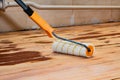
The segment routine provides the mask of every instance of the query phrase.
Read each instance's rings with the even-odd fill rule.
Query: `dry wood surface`
[[[91,58],[87,58],[68,55],[56,53],[53,52],[51,48],[53,40],[53,39],[49,38],[44,31],[40,30],[24,31],[14,32],[4,33],[0,33],[0,80],[120,80],[120,22],[115,23],[98,24],[92,25],[78,26],[68,27],[56,28],[56,33],[61,36],[69,39],[81,42],[86,42],[95,44],[96,50],[93,57]]]

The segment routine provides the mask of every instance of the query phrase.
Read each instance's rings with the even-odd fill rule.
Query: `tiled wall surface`
[[[88,10],[38,10],[34,9],[39,12],[39,13],[48,23],[54,27],[65,26],[80,25],[87,24],[100,23],[112,21],[120,21],[120,10]],[[34,29],[39,28],[36,24],[29,19],[27,15],[23,12],[21,8],[17,7],[15,8],[7,8],[5,12],[1,12],[0,10],[0,32],[11,31],[19,30],[24,29]],[[29,0],[36,2],[40,4],[51,5],[51,4],[54,5],[120,5],[120,0]],[[13,0],[5,0],[8,1],[15,1]],[[26,1],[28,0],[24,0],[22,1]]]

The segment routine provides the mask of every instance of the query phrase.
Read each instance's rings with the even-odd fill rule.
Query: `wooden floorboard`
[[[0,80],[120,80],[120,22],[115,23],[98,24],[92,25],[78,26],[70,27],[56,28],[56,33],[61,36],[69,39],[81,42],[86,42],[95,44],[96,50],[93,57],[91,58],[86,58],[68,55],[62,54],[54,53],[51,48],[53,40],[53,39],[49,38],[42,30],[22,31],[17,32],[1,33],[0,34]]]

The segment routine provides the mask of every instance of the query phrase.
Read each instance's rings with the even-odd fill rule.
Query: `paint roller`
[[[63,38],[55,34],[54,29],[41,17],[38,13],[34,11],[27,5],[21,0],[15,0],[23,9],[26,14],[27,12],[27,14],[34,22],[40,26],[40,28],[42,28],[47,33],[49,37],[54,38],[55,40],[52,46],[53,51],[55,52],[69,54],[78,56],[91,57],[93,55],[94,51],[94,45],[89,43],[85,43],[75,42],[75,41]]]

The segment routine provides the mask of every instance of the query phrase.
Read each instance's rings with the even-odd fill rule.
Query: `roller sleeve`
[[[89,48],[90,48],[91,51],[89,53],[88,51],[84,46],[73,43],[65,41],[60,40],[56,40],[56,42],[55,40],[52,46],[53,51],[55,52],[67,54],[79,56],[88,57],[92,57],[95,50],[94,45],[89,43],[82,43],[85,45]]]

